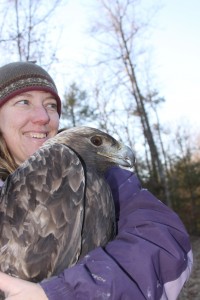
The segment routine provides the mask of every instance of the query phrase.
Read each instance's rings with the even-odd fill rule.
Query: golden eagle
[[[13,173],[7,179],[1,191],[0,202],[0,269],[4,272],[28,280],[37,282],[43,279],[59,273],[64,269],[76,263],[80,258],[96,247],[104,245],[115,236],[115,217],[113,200],[110,189],[104,179],[104,173],[109,166],[118,165],[129,167],[133,166],[134,156],[132,150],[117,141],[109,135],[97,129],[86,127],[79,127],[63,131],[48,141]]]

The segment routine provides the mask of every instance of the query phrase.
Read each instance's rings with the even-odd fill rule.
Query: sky
[[[164,7],[159,11],[157,23],[159,28],[156,30],[152,39],[152,44],[155,45],[155,60],[158,67],[156,71],[156,74],[160,83],[160,90],[165,98],[166,102],[164,108],[166,115],[169,116],[172,121],[176,123],[176,120],[190,121],[191,125],[200,129],[199,107],[200,97],[199,89],[200,85],[200,78],[199,74],[200,66],[200,1],[196,0],[165,0],[164,3]]]
[[[199,92],[200,80],[199,76],[200,64],[200,0],[143,0],[142,2],[145,7],[158,3],[160,7],[153,21],[152,33],[148,41],[151,49],[151,59],[153,63],[153,74],[156,84],[155,88],[159,91],[160,95],[165,98],[166,102],[162,105],[161,114],[163,121],[175,126],[183,122],[187,125],[198,130],[200,129],[199,110],[199,105],[200,99]],[[93,1],[91,0],[69,0],[67,3],[67,12],[64,17],[64,41],[66,45],[63,55],[63,60],[66,60],[68,71],[63,72],[63,80],[69,79],[73,80],[73,74],[77,74],[74,67],[79,62],[84,61],[88,46],[88,37],[86,33],[86,29],[91,16],[91,11],[90,7]]]

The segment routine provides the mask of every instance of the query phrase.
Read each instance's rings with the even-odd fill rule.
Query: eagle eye
[[[101,137],[99,136],[93,136],[91,139],[92,144],[94,144],[96,146],[101,146],[103,142]]]

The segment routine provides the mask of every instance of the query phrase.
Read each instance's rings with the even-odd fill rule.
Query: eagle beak
[[[120,149],[118,159],[120,163],[119,164],[124,167],[128,167],[130,168],[134,166],[135,161],[135,157],[134,153],[130,147],[122,145],[122,148]]]
[[[134,153],[131,148],[122,144],[120,144],[120,146],[116,152],[117,153],[112,152],[106,153],[100,152],[96,152],[100,155],[109,158],[109,160],[117,165],[124,167],[131,168],[134,166],[135,161],[135,157]]]

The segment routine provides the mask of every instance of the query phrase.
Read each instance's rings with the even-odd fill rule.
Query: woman
[[[99,247],[92,251],[76,265],[63,271],[59,276],[37,284],[28,282],[0,273],[0,287],[6,294],[7,300],[14,300],[35,299],[39,300],[72,299],[134,299],[138,300],[147,299],[176,299],[184,283],[188,278],[191,271],[192,259],[192,254],[188,235],[178,216],[146,190],[142,189],[136,176],[130,172],[116,167],[109,169],[105,177],[112,190],[118,217],[118,233],[115,239],[107,244],[105,248]],[[1,133],[0,144],[0,176],[2,185],[9,173],[13,172],[17,167],[31,155],[48,139],[57,133],[61,108],[61,102],[54,82],[47,72],[35,64],[24,62],[10,63],[0,69],[0,129]]]

